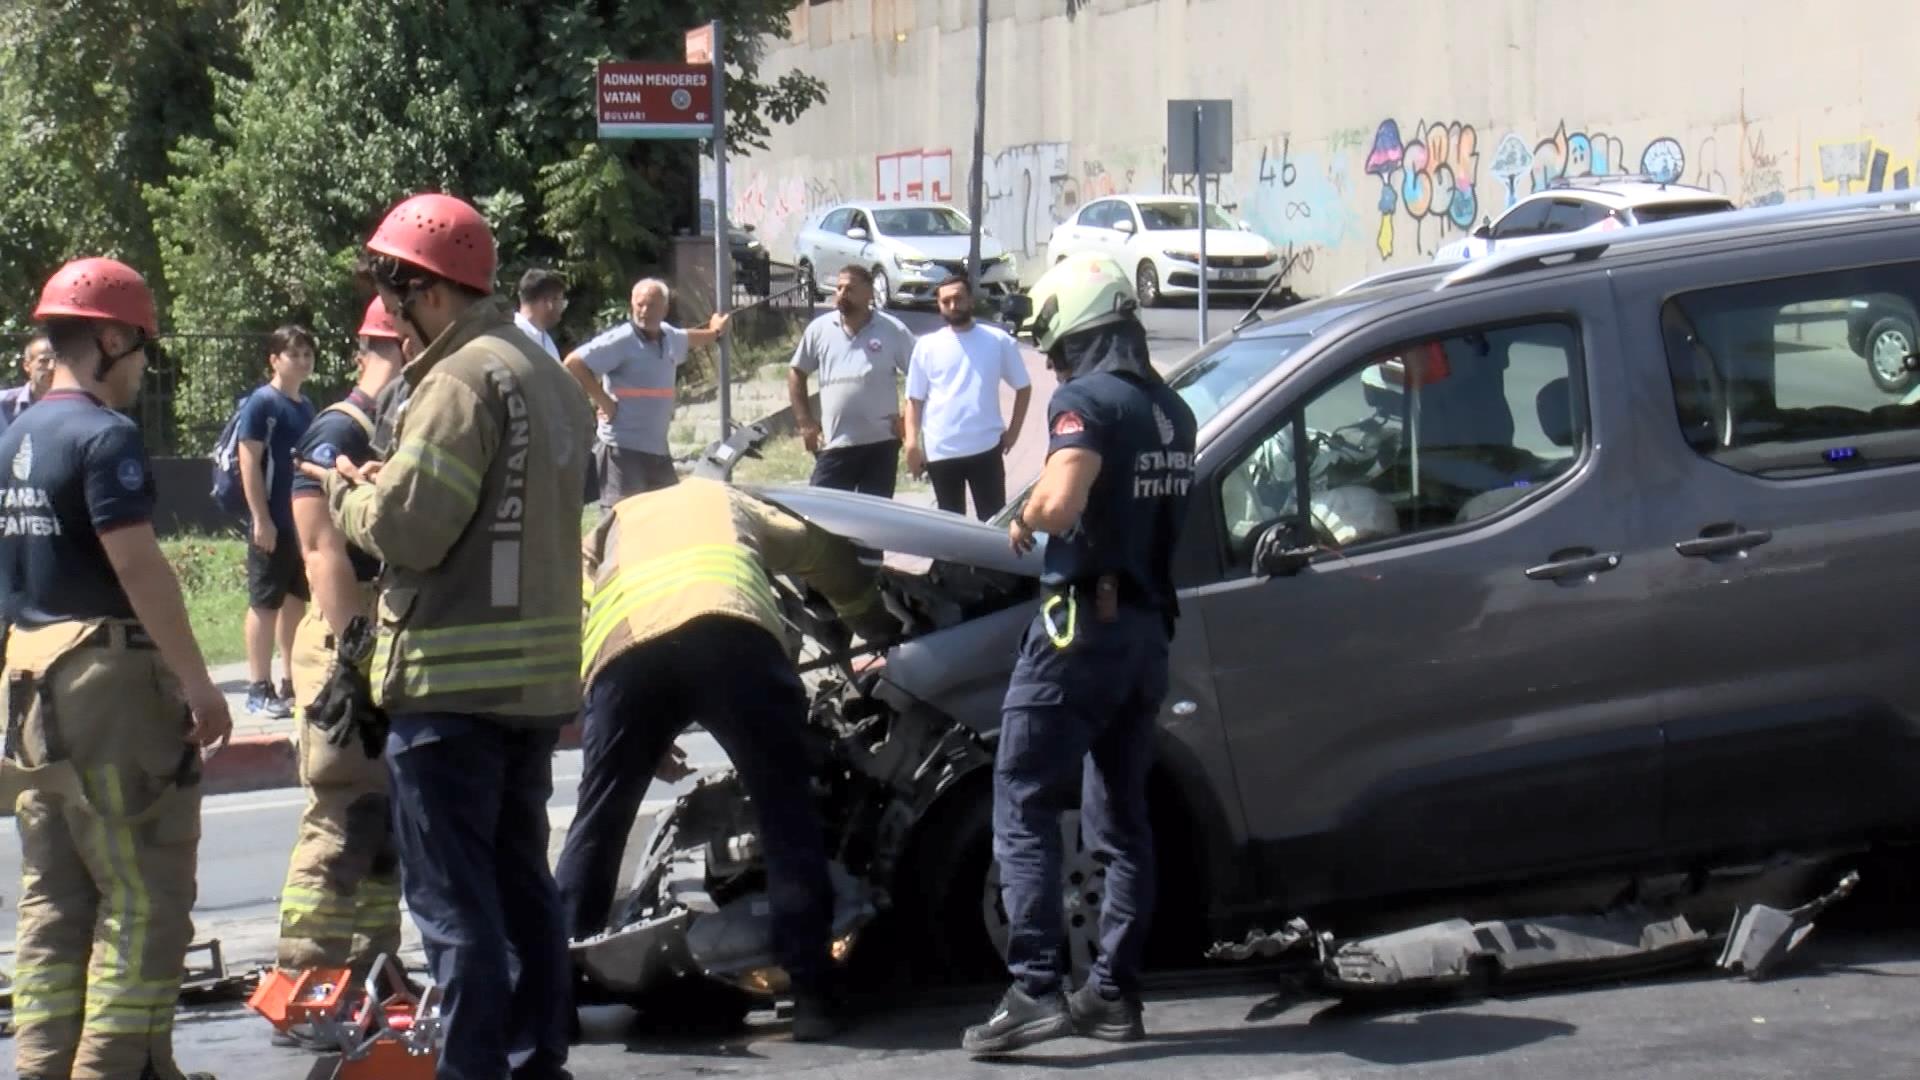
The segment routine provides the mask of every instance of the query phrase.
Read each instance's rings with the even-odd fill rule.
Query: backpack
[[[246,518],[250,513],[240,473],[239,446],[239,423],[251,394],[237,398],[234,412],[221,431],[212,453],[212,476],[211,497],[219,508],[237,517]],[[273,464],[270,455],[265,463],[267,484],[271,486]],[[268,437],[271,438],[272,430],[278,418],[270,418]]]
[[[228,512],[243,518],[249,514],[240,473],[238,424],[248,397],[241,397],[235,411],[223,429],[213,451],[213,481],[211,493],[216,504]],[[337,411],[349,416],[372,439],[375,428],[373,421],[362,409],[343,399],[321,411]],[[272,485],[274,464],[270,454],[264,464],[264,480],[269,489]],[[278,417],[269,417],[267,439],[271,439]]]

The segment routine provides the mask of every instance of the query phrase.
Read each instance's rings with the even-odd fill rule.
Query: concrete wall
[[[1086,200],[1114,193],[1190,190],[1190,180],[1164,175],[1165,99],[1226,96],[1235,102],[1235,168],[1209,194],[1298,258],[1308,295],[1382,268],[1427,259],[1438,245],[1558,176],[1646,171],[1710,188],[1752,205],[1911,185],[1920,148],[1920,84],[1908,71],[1920,37],[1920,8],[1893,0],[1818,5],[1759,0],[1086,0],[1070,20],[1066,0],[990,0],[985,219],[998,238],[1024,254],[1023,276],[1035,276],[1049,231]],[[768,53],[765,71],[800,68],[827,81],[829,100],[775,135],[768,153],[733,162],[729,202],[735,220],[756,225],[778,259],[792,258],[791,238],[806,218],[839,199],[928,196],[965,207],[972,131],[975,0],[833,0],[796,9],[793,39]]]

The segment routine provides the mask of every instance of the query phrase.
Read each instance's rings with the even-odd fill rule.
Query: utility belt
[[[51,686],[55,671],[82,649],[156,651],[158,646],[143,628],[129,620],[59,622],[45,627],[9,627],[6,638],[7,653],[4,663],[6,724],[4,746],[0,753],[0,799],[10,806],[19,791],[37,789],[86,806],[96,817],[109,818],[101,808],[90,806],[70,759],[70,747],[54,704]],[[176,792],[197,787],[200,777],[199,749],[182,741],[181,754],[164,797],[141,812],[111,819],[123,824],[138,824],[160,812]],[[30,720],[37,731],[39,744],[30,756],[25,745]]]
[[[1162,613],[1162,606],[1131,578],[1113,572],[1059,586],[1044,586],[1041,619],[1051,642],[1058,648],[1067,648],[1076,636],[1080,611],[1084,607],[1098,623],[1117,622],[1122,607]]]

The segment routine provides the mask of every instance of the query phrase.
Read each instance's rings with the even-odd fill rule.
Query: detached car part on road
[[[1906,644],[1920,636],[1920,512],[1920,408],[1890,401],[1849,346],[1846,317],[1852,297],[1920,297],[1920,216],[1899,211],[1920,193],[1897,192],[1715,214],[1558,240],[1300,304],[1211,343],[1168,375],[1201,422],[1193,506],[1174,560],[1182,605],[1152,784],[1161,898],[1149,960],[1190,966],[1208,946],[1299,915],[1350,938],[1443,919],[1604,910],[1646,875],[1701,872],[1785,854],[1824,859],[1913,842],[1920,827],[1920,686],[1910,676]],[[903,971],[916,982],[992,977],[1004,928],[990,860],[990,753],[1016,645],[1033,612],[1039,558],[1015,559],[1000,528],[902,504],[818,489],[780,488],[762,494],[820,527],[887,556],[882,589],[908,630],[883,648],[853,642],[825,608],[787,590],[811,685],[819,793],[843,895],[836,932],[851,963]],[[723,774],[663,816],[612,933],[574,948],[590,981],[632,996],[702,978],[765,994],[775,989],[751,809]],[[1094,950],[1102,865],[1068,824],[1067,919],[1076,967]],[[723,472],[757,437],[746,429],[714,456]]]

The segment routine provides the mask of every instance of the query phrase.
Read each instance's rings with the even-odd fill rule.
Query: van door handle
[[[1577,548],[1555,552],[1548,562],[1528,568],[1525,572],[1526,577],[1532,580],[1545,580],[1568,581],[1572,579],[1591,578],[1596,575],[1617,568],[1621,560],[1619,552],[1596,553],[1591,549]]]
[[[1771,530],[1744,530],[1732,525],[1708,526],[1698,538],[1676,542],[1674,548],[1681,556],[1693,558],[1708,558],[1727,555],[1745,556],[1750,549],[1769,542],[1772,538]]]

